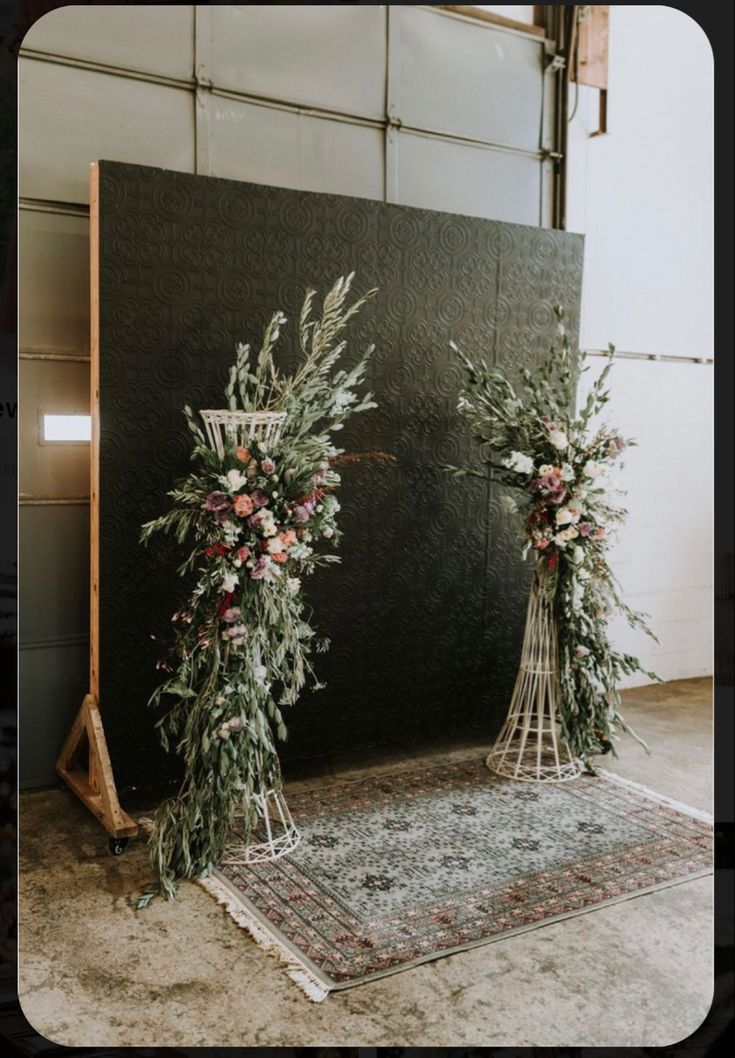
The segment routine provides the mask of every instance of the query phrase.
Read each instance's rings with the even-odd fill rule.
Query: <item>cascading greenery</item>
[[[300,363],[292,375],[281,374],[272,355],[286,318],[277,311],[268,324],[260,350],[254,358],[248,345],[239,345],[225,393],[229,411],[280,411],[286,414],[278,441],[267,448],[257,440],[227,445],[223,459],[208,443],[196,413],[186,406],[185,416],[194,441],[192,472],[171,490],[172,510],[142,527],[141,539],[145,544],[157,533],[170,534],[187,552],[178,572],[193,585],[185,608],[173,615],[174,645],[159,665],[170,674],[153,695],[150,703],[173,702],[158,723],[163,745],[184,757],[184,779],[178,794],[158,807],[149,843],[150,859],[160,881],[137,901],[144,907],[157,892],[173,898],[181,880],[210,873],[221,858],[236,819],[244,842],[260,817],[255,795],[261,788],[281,789],[281,776],[274,735],[286,739],[282,707],[293,704],[307,683],[320,687],[312,666],[312,652],[327,649],[327,640],[316,638],[302,590],[302,578],[321,564],[339,561],[336,555],[315,550],[321,542],[338,543],[340,534],[336,524],[339,450],[331,439],[351,415],[376,407],[370,394],[359,395],[372,345],[350,371],[338,367],[346,346],[344,328],[376,290],[346,304],[353,277],[339,278],[324,300],[320,318],[311,318],[315,291],[306,294],[299,322]]]
[[[575,414],[578,367],[587,372],[584,354],[573,356],[565,329],[563,307],[556,307],[560,340],[533,370],[522,368],[517,389],[503,370],[472,362],[453,342],[452,346],[466,373],[466,382],[457,406],[481,447],[482,466],[444,468],[456,476],[471,475],[500,482],[521,494],[523,555],[533,552],[537,585],[553,606],[558,629],[561,728],[573,752],[593,771],[593,756],[615,750],[620,730],[637,737],[620,714],[618,683],[623,675],[638,671],[657,681],[659,677],[642,667],[637,658],[613,649],[608,632],[608,618],[615,612],[622,614],[630,625],[654,637],[641,614],[626,606],[607,559],[611,528],[624,521],[626,510],[611,503],[610,467],[634,441],[622,438],[617,431],[595,422],[610,398],[606,385],[615,349],[609,345],[609,361],[590,388],[582,408]],[[506,492],[502,504],[510,513],[520,510],[514,498]]]

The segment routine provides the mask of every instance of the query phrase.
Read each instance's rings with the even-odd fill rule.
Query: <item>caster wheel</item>
[[[116,856],[121,855],[125,850],[128,844],[129,838],[111,838],[109,842],[109,849],[112,854]]]

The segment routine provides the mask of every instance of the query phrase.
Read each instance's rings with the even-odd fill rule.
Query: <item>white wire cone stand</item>
[[[529,600],[520,666],[506,719],[486,760],[489,769],[501,776],[519,781],[553,782],[569,781],[578,777],[582,770],[581,761],[574,756],[568,744],[561,734],[558,718],[559,685],[558,680],[558,644],[556,623],[550,602],[541,595],[537,574],[534,579]]]
[[[283,793],[280,789],[262,787],[258,792],[253,794],[253,800],[257,807],[259,818],[258,824],[249,834],[247,841],[240,840],[227,844],[222,862],[225,866],[245,866],[277,860],[295,850],[299,843],[301,835],[294,823]],[[237,813],[236,822],[243,819],[243,813]],[[260,762],[256,768],[261,769]]]
[[[276,860],[293,851],[300,841],[300,834],[294,823],[281,788],[263,786],[252,796],[258,811],[259,823],[249,834],[247,841],[234,842],[227,846],[223,863],[230,866],[248,865]],[[263,450],[278,443],[286,416],[286,412],[250,412],[208,409],[200,412],[205,425],[208,439],[221,458],[227,446],[234,445],[246,446],[249,441],[256,439]],[[256,770],[262,775],[262,760],[256,755]]]

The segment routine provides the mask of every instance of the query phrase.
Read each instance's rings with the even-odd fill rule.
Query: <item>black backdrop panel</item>
[[[582,284],[582,236],[333,195],[300,192],[108,162],[100,163],[100,700],[119,783],[145,786],[176,775],[178,763],[160,750],[147,701],[159,678],[155,666],[183,589],[166,544],[143,550],[138,544],[139,525],[167,509],[166,490],[187,470],[190,445],[180,408],[221,406],[224,381],[238,340],[257,341],[266,320],[279,307],[294,321],[281,338],[285,363],[295,350],[295,319],[306,287],[314,286],[322,295],[339,275],[356,271],[355,290],[381,289],[351,328],[352,354],[372,340],[377,347],[369,378],[380,408],[360,416],[338,437],[348,451],[392,453],[395,465],[369,462],[344,470],[341,565],[318,572],[307,586],[318,626],[332,641],[331,651],[316,660],[327,689],[308,694],[291,710],[283,760],[322,761],[369,747],[405,747],[435,736],[451,739],[495,732],[509,700],[518,661],[530,569],[520,559],[513,521],[501,513],[498,494],[481,481],[453,481],[439,467],[465,459],[473,451],[455,409],[461,375],[447,348],[452,337],[471,354],[511,365],[532,364],[556,333],[552,305],[563,302],[575,332]]]

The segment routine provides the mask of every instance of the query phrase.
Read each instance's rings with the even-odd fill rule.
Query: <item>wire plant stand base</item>
[[[227,845],[222,862],[224,866],[247,866],[277,860],[294,851],[299,844],[301,836],[293,821],[291,814],[282,791],[273,789],[268,789],[252,796],[258,808],[259,822],[255,829],[251,832],[247,841],[233,842]]]
[[[528,606],[520,666],[506,719],[486,760],[489,769],[500,776],[518,781],[561,782],[573,780],[582,773],[582,765],[562,736],[558,716],[559,685],[558,680],[558,638],[555,618],[549,601],[542,595],[536,575],[532,587]]]
[[[258,813],[258,824],[248,833],[248,839],[230,843],[226,848],[223,864],[234,866],[244,866],[276,860],[294,851],[300,840],[300,834],[294,823],[282,790],[269,786],[262,786],[252,797]],[[286,416],[285,412],[256,411],[252,412],[207,409],[200,412],[205,425],[208,440],[220,457],[224,456],[226,447],[245,445],[255,439],[264,451],[278,443]],[[262,761],[257,757],[257,771],[262,775]],[[239,817],[242,822],[242,812]]]

